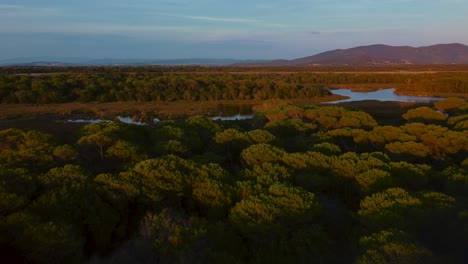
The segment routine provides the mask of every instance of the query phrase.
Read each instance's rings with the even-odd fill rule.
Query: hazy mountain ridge
[[[441,44],[421,47],[399,46],[392,46],[380,44],[367,46],[363,46],[347,49],[341,49],[329,51],[306,57],[296,59],[288,61],[287,65],[390,65],[419,64],[468,64],[468,46],[457,43],[452,44]]]
[[[0,65],[5,66],[85,66],[89,65],[93,66],[132,65],[138,66],[151,65],[208,65],[216,66],[236,64],[265,63],[270,62],[266,60],[241,60],[228,58],[224,59],[197,58],[177,59],[126,59],[104,58],[100,59],[78,58],[68,58],[46,57],[36,57],[34,58],[16,58],[4,60],[0,60]]]
[[[341,66],[345,65],[358,66],[385,65],[412,65],[435,64],[468,64],[468,46],[458,43],[440,44],[429,46],[420,47],[400,46],[392,46],[380,44],[376,44],[367,46],[361,46],[348,49],[339,49],[323,52],[315,55],[289,60],[280,59],[274,60],[244,60],[227,58],[223,59],[196,58],[178,59],[122,59],[106,58],[100,59],[78,58],[56,58],[52,57],[30,58],[21,58],[5,60],[0,61],[0,65],[7,66],[59,66],[82,65],[179,65],[210,65],[214,66],[233,65],[268,66],[305,66],[310,65]]]

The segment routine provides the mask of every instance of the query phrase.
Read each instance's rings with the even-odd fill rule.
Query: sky
[[[289,59],[307,56],[328,50],[374,44],[424,46],[441,43],[459,43],[468,44],[468,0],[250,0],[70,0],[0,0],[0,60],[15,58],[61,57],[154,59],[203,58],[266,59]]]

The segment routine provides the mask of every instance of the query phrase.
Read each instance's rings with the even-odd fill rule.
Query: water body
[[[219,104],[216,109],[211,109],[208,114],[213,113],[219,113],[218,115],[210,118],[215,121],[237,121],[244,120],[253,119],[254,115],[253,114],[253,105],[249,104],[236,103],[234,104]]]
[[[254,115],[252,114],[245,115],[239,114],[235,114],[237,115],[227,116],[219,116],[211,117],[212,120],[217,121],[233,121],[244,120],[253,119]],[[88,123],[111,122],[111,120],[99,119],[69,119],[65,122],[72,123]],[[140,125],[140,126],[149,124],[142,122],[133,120],[131,117],[125,117],[117,116],[116,119],[120,122],[128,124]],[[162,122],[159,118],[154,118],[152,123],[157,124]]]
[[[252,114],[248,115],[244,115],[238,114],[237,115],[231,116],[219,116],[213,117],[211,118],[215,121],[233,121],[244,120],[253,119],[254,115]]]
[[[69,119],[65,122],[72,123],[92,123],[107,122],[111,122],[111,120],[101,119]],[[135,121],[130,117],[125,117],[117,116],[116,119],[122,123],[140,125],[147,125],[147,124],[143,122]],[[153,123],[157,123],[161,121],[157,118],[155,118]]]
[[[106,122],[110,122],[110,120],[96,119],[78,119],[72,120],[74,119],[69,119],[65,122],[72,123],[93,123]]]
[[[344,96],[351,97],[348,99],[340,100],[338,101],[328,102],[329,104],[333,104],[345,102],[359,101],[368,100],[389,101],[406,102],[430,102],[442,100],[445,98],[436,97],[414,96],[398,95],[394,93],[396,89],[392,88],[391,89],[387,89],[370,92],[354,92],[349,89],[344,89],[332,90],[332,93]]]
[[[131,117],[125,117],[117,116],[117,118],[120,122],[128,124],[141,125],[147,125],[146,123],[138,121],[134,121]]]

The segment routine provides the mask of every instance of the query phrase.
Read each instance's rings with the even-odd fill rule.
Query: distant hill
[[[106,58],[100,59],[78,58],[41,57],[37,57],[33,58],[19,58],[4,60],[0,60],[0,66],[89,66],[104,66],[121,65],[125,66],[163,65],[211,65],[215,66],[220,65],[245,64],[256,64],[267,63],[270,61],[264,60],[248,60],[224,59],[195,58],[183,59],[168,59],[164,60],[158,59],[122,59]]]
[[[416,48],[408,46],[391,46],[379,44],[367,46],[363,46],[347,49],[339,49],[325,52],[310,56],[287,61],[272,61],[267,64],[272,65],[278,65],[280,66],[287,65],[354,65],[358,66],[365,65],[399,65],[412,64],[416,65],[427,64],[468,64],[468,45],[457,44],[441,44]]]
[[[436,64],[468,64],[468,46],[457,43],[451,44],[441,44],[423,47],[397,46],[391,46],[380,44],[356,47],[348,49],[340,49],[329,51],[306,57],[290,60],[279,59],[277,60],[253,60],[223,59],[196,58],[182,59],[120,59],[106,58],[100,59],[78,58],[38,57],[34,58],[19,58],[0,61],[0,65],[7,66],[66,66],[93,65],[97,66],[114,65],[143,65],[191,65],[224,66],[228,65],[247,66],[306,66],[310,65],[341,66],[345,65],[356,66],[389,65],[413,65]]]

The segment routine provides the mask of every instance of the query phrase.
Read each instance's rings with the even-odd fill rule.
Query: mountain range
[[[16,58],[4,60],[0,60],[0,66],[101,66],[126,65],[130,66],[157,65],[208,65],[217,66],[239,64],[246,64],[267,63],[270,61],[264,60],[252,60],[222,59],[199,58],[177,59],[120,59],[110,58],[94,59],[70,57],[33,57],[29,58]]]
[[[453,44],[441,44],[430,46],[421,47],[399,46],[391,46],[379,44],[367,46],[363,46],[347,49],[339,49],[325,52],[310,56],[287,61],[273,61],[269,63],[272,65],[352,65],[358,66],[363,65],[399,65],[412,64],[416,65],[429,64],[468,64],[468,46],[461,44],[455,43]]]
[[[225,59],[214,59],[200,58],[165,60],[137,59],[96,59],[74,58],[56,58],[52,57],[12,59],[8,60],[0,61],[0,65],[47,66],[93,65],[214,65],[277,66],[311,66],[315,65],[332,66],[341,66],[345,65],[358,66],[387,65],[412,65],[435,64],[468,64],[468,46],[457,43],[451,44],[441,44],[421,47],[399,46],[393,46],[378,44],[367,46],[361,46],[348,49],[340,49],[328,51],[314,55],[290,60],[247,60]]]

